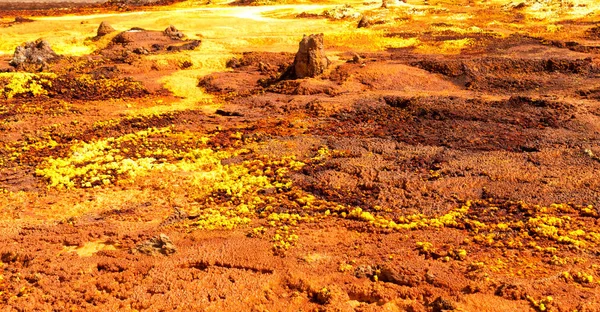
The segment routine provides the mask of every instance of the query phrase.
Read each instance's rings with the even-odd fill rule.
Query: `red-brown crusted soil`
[[[61,310],[304,311],[598,311],[600,307],[600,223],[599,219],[600,126],[600,65],[592,53],[576,52],[524,37],[492,38],[484,50],[480,45],[457,55],[423,55],[404,50],[365,54],[361,62],[335,62],[322,77],[282,81],[277,78],[293,60],[293,54],[250,52],[228,62],[229,71],[200,77],[198,87],[215,96],[215,101],[222,104],[215,113],[199,109],[134,116],[119,113],[129,106],[150,107],[154,103],[178,103],[176,99],[157,84],[157,77],[181,69],[176,66],[158,69],[132,50],[166,41],[155,32],[134,48],[118,42],[89,57],[64,59],[51,66],[56,75],[41,98],[26,94],[0,101],[0,190],[5,191],[0,212],[0,307],[6,311]],[[181,185],[167,176],[87,189],[57,190],[35,172],[48,157],[69,157],[75,144],[119,137],[154,127],[195,135],[180,142],[171,137],[153,137],[148,144],[164,150],[189,150],[200,147],[223,152],[244,151],[221,161],[220,166],[244,164],[250,175],[260,171],[273,180],[291,182],[290,186],[253,190],[262,201],[254,205],[249,223],[230,229],[204,230],[196,226],[203,218],[190,211],[237,207],[240,200],[222,190],[205,199],[184,186],[188,173],[180,174]],[[292,155],[306,165],[277,174],[281,161],[265,166],[266,159]],[[140,246],[150,246],[164,233],[175,246],[145,253]],[[129,158],[141,159],[142,144],[128,142],[120,151]],[[305,221],[292,222],[268,217],[272,213],[301,215]],[[288,249],[275,246],[282,236],[292,242]],[[162,49],[148,53],[176,53]],[[205,144],[198,138],[211,136]]]

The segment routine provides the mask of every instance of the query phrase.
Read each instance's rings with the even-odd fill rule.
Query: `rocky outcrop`
[[[176,26],[170,25],[169,27],[164,30],[164,34],[170,38],[176,40],[184,39],[185,37],[186,36],[175,27]]]
[[[174,27],[171,26],[165,30],[148,30],[137,27],[119,33],[115,35],[107,46],[99,52],[104,58],[123,63],[132,64],[140,61],[140,55],[144,55],[159,54],[169,52],[175,53],[181,51],[194,50],[201,46],[201,40],[189,40]],[[183,68],[193,65],[190,61],[182,63]]]
[[[322,74],[327,69],[330,64],[329,59],[325,56],[323,34],[313,34],[308,36],[304,36],[299,45],[299,49],[296,55],[293,63],[285,72],[280,79],[298,79],[310,77],[315,77]]]
[[[52,61],[59,57],[50,46],[48,42],[42,39],[39,39],[35,41],[26,43],[16,48],[12,60],[8,63],[15,68],[30,71],[35,71],[42,70]]]
[[[175,253],[177,249],[168,236],[164,235],[165,234],[161,234],[146,241],[139,245],[134,249],[134,252],[138,252],[143,254],[148,255],[154,256],[159,254],[168,255]]]
[[[99,26],[98,30],[97,31],[97,37],[101,37],[109,34],[116,31],[112,26],[107,23],[108,22],[103,21]]]
[[[198,47],[200,46],[201,42],[200,40],[192,40],[188,42],[180,45],[172,45],[167,47],[167,51],[174,52],[184,51],[189,50],[194,50]]]

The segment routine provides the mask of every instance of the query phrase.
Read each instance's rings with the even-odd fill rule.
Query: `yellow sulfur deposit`
[[[35,97],[48,94],[47,90],[43,87],[51,85],[50,79],[56,76],[53,74],[40,74],[22,73],[0,73],[0,97],[8,99],[21,95],[26,96],[31,96]]]

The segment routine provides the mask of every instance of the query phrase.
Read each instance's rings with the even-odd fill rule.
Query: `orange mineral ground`
[[[20,1],[2,0],[0,4],[0,311],[600,311],[600,2],[593,0],[421,0],[393,1],[205,0]]]

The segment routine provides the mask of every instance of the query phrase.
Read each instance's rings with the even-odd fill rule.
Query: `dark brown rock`
[[[17,23],[29,23],[34,21],[31,19],[19,16],[16,16],[14,22]]]
[[[108,22],[103,21],[99,26],[99,27],[97,31],[97,36],[100,37],[104,36],[113,32],[116,31],[112,26],[107,23]]]
[[[226,62],[226,68],[237,68],[241,66],[241,63],[239,59],[235,57],[234,57],[230,59]]]
[[[286,71],[282,76],[281,79],[298,79],[310,77],[315,77],[323,73],[331,63],[326,56],[324,51],[323,34],[313,34],[308,36],[304,36],[299,45],[299,49],[295,57],[294,62]]]
[[[9,62],[10,65],[19,69],[30,70],[42,70],[50,62],[60,57],[53,51],[48,42],[42,39],[39,39],[35,41],[26,43],[16,48],[14,54],[13,59]]]

